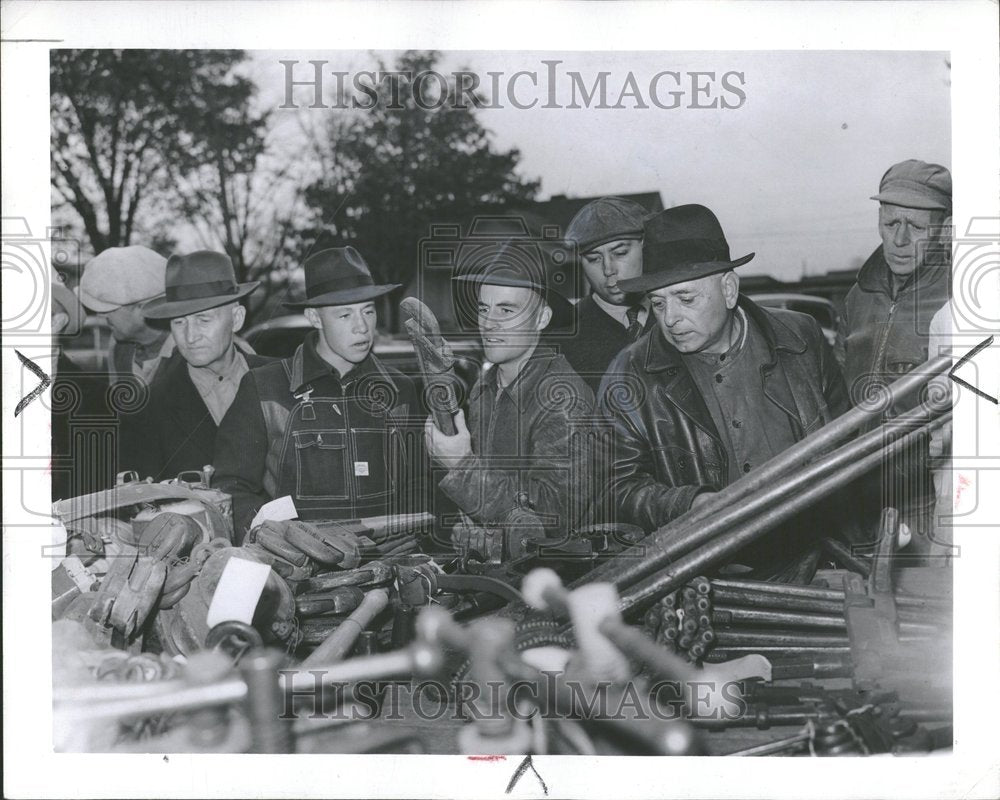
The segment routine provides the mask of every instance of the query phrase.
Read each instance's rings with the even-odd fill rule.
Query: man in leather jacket
[[[658,324],[620,354],[609,368],[598,395],[598,409],[614,427],[615,441],[613,491],[620,522],[634,523],[648,531],[658,528],[844,412],[848,406],[845,385],[834,356],[817,323],[811,316],[784,310],[765,310],[739,293],[739,278],[733,270],[753,258],[753,253],[732,261],[722,228],[712,212],[701,205],[686,205],[663,211],[646,222],[643,249],[644,275],[621,283],[624,291],[646,291]]]

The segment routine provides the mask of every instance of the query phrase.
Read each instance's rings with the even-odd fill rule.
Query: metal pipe
[[[785,597],[797,597],[818,600],[828,600],[842,602],[844,597],[844,591],[840,590],[790,584],[785,584],[753,580],[741,580],[726,578],[712,578],[711,583],[713,589],[719,588],[726,589],[741,590],[779,595]]]
[[[712,623],[719,625],[741,624],[752,625],[779,625],[794,628],[830,628],[846,630],[846,620],[843,616],[794,613],[786,611],[777,611],[716,605],[712,615]]]
[[[827,537],[822,540],[821,544],[824,550],[838,563],[845,568],[853,572],[860,574],[863,578],[867,578],[870,573],[870,566],[852,553],[849,547],[835,539]]]
[[[820,647],[796,645],[794,646],[729,646],[724,649],[715,649],[706,654],[703,660],[707,663],[720,663],[738,658],[750,654],[759,654],[776,658],[786,657],[791,658],[806,657],[825,658],[832,658],[840,656],[850,656],[850,645]]]
[[[802,597],[779,595],[747,590],[733,590],[717,588],[713,590],[713,598],[717,604],[755,608],[807,612],[825,614],[843,614],[844,606],[844,598],[842,593],[839,600],[819,600]]]
[[[810,487],[794,494],[784,502],[762,513],[752,520],[704,544],[680,558],[658,574],[630,587],[622,593],[621,606],[624,611],[675,589],[692,578],[703,573],[753,542],[778,525],[843,486],[859,478],[889,457],[908,446],[919,437],[944,424],[952,415],[948,412],[930,423],[904,436],[898,438],[885,448],[873,453],[816,483],[808,468],[801,473],[809,476]],[[662,565],[654,554],[650,561]],[[715,529],[710,523],[704,530]]]
[[[284,658],[281,651],[259,648],[249,652],[240,662],[239,668],[247,688],[245,706],[251,729],[251,753],[294,753],[295,742],[291,715],[285,717],[285,694],[279,685],[277,671]]]
[[[885,407],[875,403],[855,407],[712,496],[707,502],[677,518],[572,584],[576,586],[595,581],[612,581],[620,588],[631,585],[688,551],[777,502],[786,494],[796,492],[824,476],[851,464],[872,450],[880,448],[890,433],[904,433],[911,426],[931,418],[935,410],[916,409],[890,421],[832,452],[827,451],[899,399],[915,390],[952,364],[950,357],[942,356],[926,362],[888,387]],[[808,463],[808,469],[799,469]]]
[[[758,646],[806,646],[827,647],[849,645],[848,636],[828,635],[780,631],[759,631],[743,629],[715,629],[715,644],[724,649],[731,645]]]

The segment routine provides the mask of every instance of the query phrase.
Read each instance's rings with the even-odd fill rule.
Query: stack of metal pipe
[[[929,389],[916,409],[891,419],[857,437],[856,433],[880,418],[899,401],[923,389],[936,376],[952,366],[948,356],[932,359],[887,387],[880,387],[871,397],[716,494],[702,504],[644,538],[641,542],[587,574],[573,585],[602,581],[613,582],[620,592],[623,612],[639,611],[666,594],[731,560],[735,554],[789,519],[861,477],[946,423],[951,415],[943,399],[931,397]]]

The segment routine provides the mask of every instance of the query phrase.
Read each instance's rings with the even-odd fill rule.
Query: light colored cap
[[[871,198],[880,202],[909,208],[950,211],[952,202],[952,179],[948,169],[940,165],[911,159],[896,164],[889,168],[880,181],[879,193]]]
[[[165,272],[167,260],[152,250],[143,246],[111,247],[97,255],[85,265],[78,289],[79,298],[86,308],[99,313],[110,312],[121,306],[147,300],[163,293],[165,289]]]

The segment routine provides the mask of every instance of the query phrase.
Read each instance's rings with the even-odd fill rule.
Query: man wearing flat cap
[[[699,205],[686,205],[662,211],[645,222],[643,245],[643,276],[621,282],[623,291],[647,293],[657,325],[620,353],[609,368],[598,395],[598,409],[614,427],[615,447],[613,488],[620,522],[631,522],[650,532],[689,510],[703,495],[718,491],[847,410],[846,390],[833,353],[814,318],[801,313],[761,308],[739,292],[739,278],[733,270],[754,258],[752,253],[733,260],[719,221],[709,209]]]
[[[381,363],[371,352],[375,340],[377,316],[375,300],[399,287],[375,284],[366,261],[354,247],[340,247],[315,253],[304,262],[306,301],[285,304],[302,310],[314,329],[291,357],[252,370],[244,376],[235,399],[220,427],[216,443],[216,486],[232,495],[237,539],[241,540],[259,507],[270,500],[290,495],[301,520],[339,520],[411,511],[411,470],[407,470],[407,445],[401,423],[417,406],[413,383],[398,371]]]
[[[234,337],[244,324],[246,311],[240,302],[258,287],[258,282],[237,284],[233,265],[228,255],[210,251],[198,251],[185,255],[172,255],[166,264],[165,293],[147,302],[141,309],[146,320],[167,322],[177,351],[151,385],[149,403],[137,418],[128,422],[139,430],[138,436],[130,432],[125,440],[133,445],[119,467],[134,470],[157,481],[176,477],[181,471],[198,470],[213,463],[217,429],[233,401],[243,376],[252,368],[262,366],[273,359],[240,352]]]
[[[649,214],[641,205],[620,197],[605,197],[590,202],[579,211],[570,223],[565,239],[576,248],[579,261],[593,291],[576,305],[576,329],[574,337],[561,344],[561,352],[580,376],[596,391],[609,364],[619,352],[654,324],[653,316],[649,312],[649,302],[643,293],[626,293],[621,287],[621,281],[641,276],[643,221]]]
[[[950,298],[950,242],[946,233],[946,224],[951,214],[951,175],[945,167],[910,159],[894,165],[883,176],[878,194],[871,198],[879,202],[878,221],[882,243],[866,261],[846,299],[847,332],[845,374],[852,399],[856,401],[865,397],[868,384],[879,381],[891,382],[928,359],[928,334],[931,318]]]
[[[109,355],[108,369],[113,383],[118,377],[131,375],[150,385],[174,351],[174,342],[167,327],[147,324],[141,307],[148,300],[164,292],[166,259],[148,248],[142,246],[108,247],[85,265],[78,288],[79,298],[85,308],[105,317],[112,330],[114,340]]]
[[[511,513],[523,508],[539,515],[547,537],[563,539],[583,520],[591,498],[572,468],[585,462],[579,448],[584,437],[578,436],[593,410],[593,393],[561,354],[539,344],[543,330],[567,324],[572,318],[571,303],[549,287],[541,260],[533,257],[532,243],[513,240],[497,244],[496,251],[484,259],[486,266],[462,271],[452,279],[458,283],[459,304],[474,307],[487,361],[491,364],[470,391],[468,426],[461,410],[455,416],[456,434],[448,437],[428,418],[425,428],[426,448],[434,460],[448,471],[439,486],[477,525],[501,524]]]
[[[931,319],[949,302],[951,287],[951,243],[949,233],[952,186],[950,172],[941,165],[911,159],[891,166],[881,179],[878,193],[871,198],[879,202],[878,221],[882,243],[867,259],[845,301],[847,330],[845,374],[852,403],[865,399],[873,385],[888,384],[939,354],[930,350]],[[880,476],[858,483],[858,498],[862,513],[874,528],[882,506],[895,507],[913,536],[908,551],[918,557],[934,551],[932,518],[935,493],[927,460],[927,442],[920,442],[883,466]],[[891,416],[913,408],[920,399],[914,396],[886,411]]]

